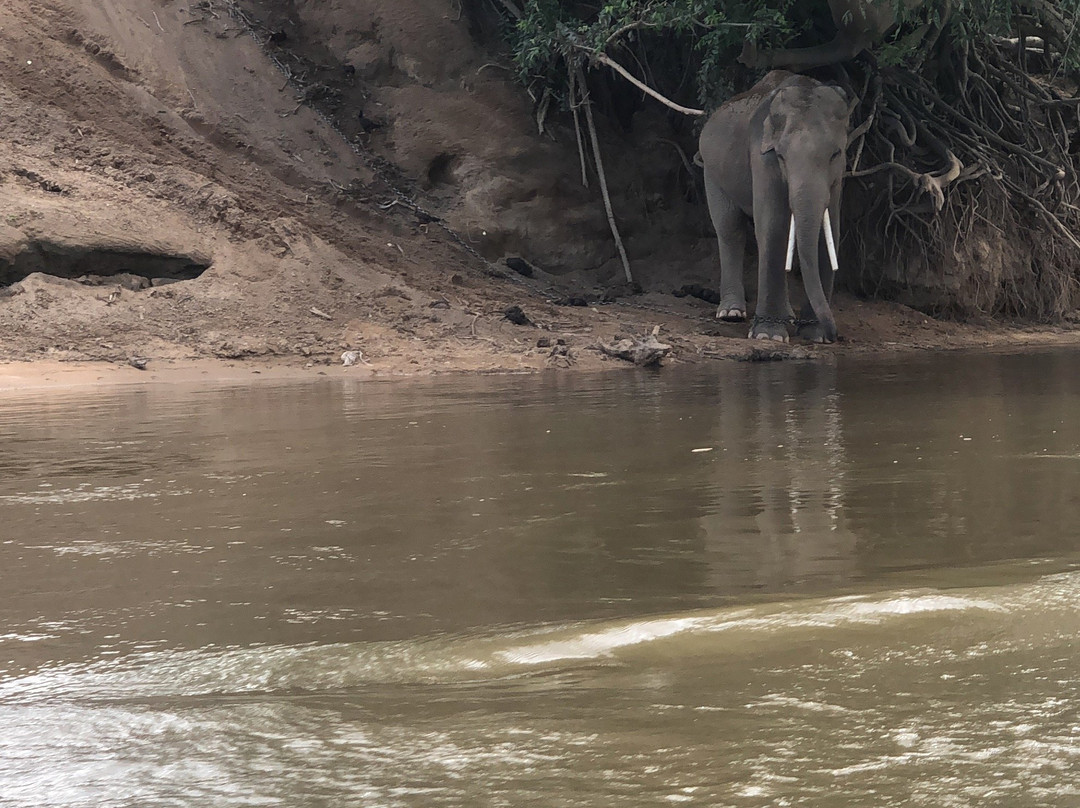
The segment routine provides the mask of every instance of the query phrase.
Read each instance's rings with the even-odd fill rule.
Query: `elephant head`
[[[770,96],[762,125],[760,151],[763,158],[779,176],[781,182],[775,186],[788,198],[771,201],[788,215],[788,269],[796,245],[807,299],[820,325],[823,340],[830,342],[836,340],[836,326],[829,303],[835,266],[835,241],[838,237],[840,191],[846,163],[849,109],[845,93],[841,90],[800,76],[780,85]],[[822,238],[827,227],[828,250],[823,262]]]

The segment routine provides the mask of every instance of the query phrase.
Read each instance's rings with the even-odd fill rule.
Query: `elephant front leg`
[[[720,287],[721,300],[715,314],[718,319],[731,322],[740,322],[746,320],[747,306],[743,278],[745,242],[747,223],[746,217],[719,186],[706,175],[706,194],[712,220],[718,240],[721,272]]]
[[[788,325],[793,319],[787,291],[787,275],[785,268],[789,216],[765,216],[756,229],[758,252],[758,298],[749,338],[787,342],[789,338]]]

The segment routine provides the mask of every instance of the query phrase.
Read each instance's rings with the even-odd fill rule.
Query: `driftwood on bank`
[[[611,344],[600,342],[597,347],[605,355],[632,362],[640,366],[657,366],[671,350],[672,346],[659,342],[655,335],[651,334],[644,338],[625,338]]]

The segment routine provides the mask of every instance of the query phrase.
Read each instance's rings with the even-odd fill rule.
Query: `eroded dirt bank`
[[[353,374],[395,375],[455,371],[508,371],[612,365],[596,346],[653,332],[672,349],[668,364],[748,356],[745,326],[716,324],[711,303],[670,293],[686,284],[714,282],[713,242],[699,205],[682,207],[671,201],[692,192],[688,179],[639,159],[652,144],[613,132],[612,173],[642,178],[619,202],[639,281],[647,293],[604,304],[600,298],[621,273],[595,191],[580,187],[575,147],[565,128],[539,136],[530,103],[496,58],[477,44],[477,21],[436,0],[331,3],[140,0],[6,0],[0,30],[0,358],[9,364],[9,379],[27,378],[22,362],[53,373],[60,363],[111,363],[131,375],[130,358],[142,357],[151,372],[216,360],[252,369],[339,367],[346,350],[356,354]],[[940,322],[905,307],[840,296],[836,308],[845,343],[827,348],[798,348],[798,355],[1080,342],[1075,327],[1034,328]],[[398,204],[385,176],[447,223],[474,251],[466,251],[437,223]],[[259,19],[294,51],[252,38],[232,11],[239,8]],[[525,254],[536,267],[530,279],[505,266],[505,257]],[[306,100],[287,81],[274,59],[308,86]],[[316,109],[335,115],[336,131]],[[589,305],[556,305],[561,296]]]

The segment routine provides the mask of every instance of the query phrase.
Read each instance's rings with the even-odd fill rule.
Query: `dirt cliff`
[[[715,283],[714,245],[694,176],[678,154],[692,153],[692,131],[660,110],[644,107],[632,132],[601,120],[615,206],[642,294],[603,302],[622,274],[596,188],[582,187],[573,129],[552,112],[539,128],[533,102],[515,82],[483,5],[434,0],[250,0],[239,4],[222,0],[7,0],[0,31],[0,358],[126,361],[135,356],[160,361],[210,357],[340,365],[343,352],[354,351],[358,370],[388,374],[459,369],[503,370],[596,365],[610,361],[596,346],[653,332],[674,348],[668,362],[746,355],[745,326],[716,324],[708,301],[669,294],[686,285]],[[841,297],[836,304],[845,345],[818,351],[1002,343],[1035,339],[1033,331],[937,322],[908,308]],[[1053,340],[1072,339],[1068,326],[1040,335]]]

